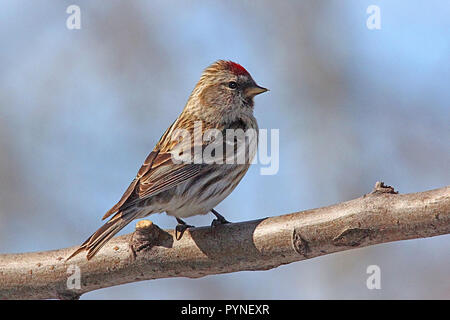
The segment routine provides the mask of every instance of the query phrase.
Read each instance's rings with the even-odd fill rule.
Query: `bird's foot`
[[[215,227],[223,224],[229,224],[230,222],[226,220],[226,219],[222,217],[223,218],[218,218],[214,219],[211,223],[211,227]]]
[[[185,231],[189,228],[194,228],[194,226],[186,224],[184,221],[178,218],[176,218],[178,224],[175,229],[175,236],[176,240],[180,240],[182,237]]]
[[[211,223],[211,229],[214,234],[214,228],[220,225],[227,224],[231,223],[230,222],[226,220],[223,216],[219,214],[216,210],[212,209],[211,212],[217,217]]]

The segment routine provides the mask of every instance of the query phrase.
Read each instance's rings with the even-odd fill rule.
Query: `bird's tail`
[[[87,251],[87,259],[90,260],[109,240],[135,218],[136,218],[136,212],[122,212],[120,211],[116,214],[93,234],[74,252],[65,260],[67,261],[81,252]]]

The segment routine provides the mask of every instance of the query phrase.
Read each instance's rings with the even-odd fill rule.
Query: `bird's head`
[[[268,91],[268,89],[258,86],[246,69],[239,64],[229,61],[219,60],[205,69],[191,96],[191,100],[195,99],[195,103],[199,103],[204,111],[211,108],[227,113],[252,112],[254,103],[253,98],[257,95]]]

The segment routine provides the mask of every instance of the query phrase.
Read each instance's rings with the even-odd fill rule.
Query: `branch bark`
[[[267,270],[282,265],[340,251],[394,241],[450,234],[450,186],[424,192],[399,195],[390,187],[378,182],[373,192],[357,199],[326,207],[257,220],[218,226],[213,229],[206,227],[189,229],[179,241],[175,240],[173,230],[162,230],[148,220],[142,220],[136,226],[136,232],[114,238],[89,262],[82,253],[66,263],[65,259],[76,247],[42,252],[0,255],[0,299],[43,299],[48,298],[77,299],[81,294],[101,288],[144,280],[173,277],[183,277],[196,278],[208,275],[248,270]],[[76,273],[79,269],[81,287],[72,289]]]

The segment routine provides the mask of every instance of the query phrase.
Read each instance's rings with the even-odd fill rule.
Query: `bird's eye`
[[[228,87],[232,89],[236,89],[238,85],[237,84],[236,82],[232,81],[228,83]]]

